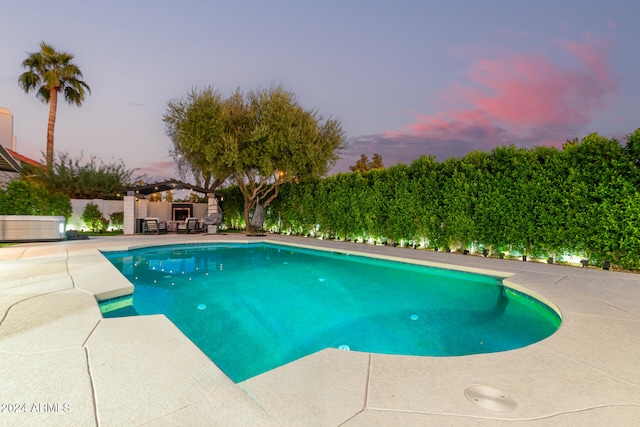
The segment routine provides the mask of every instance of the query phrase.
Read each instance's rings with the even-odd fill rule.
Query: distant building
[[[6,108],[0,107],[0,187],[4,187],[9,181],[20,178],[20,174],[24,165],[27,164],[37,168],[46,168],[44,165],[32,159],[22,155],[16,152],[16,138],[13,134],[13,117],[10,110]]]
[[[13,117],[9,109],[0,107],[0,144],[6,148],[15,150],[13,130]]]
[[[7,152],[16,160],[23,164],[27,164],[35,167],[43,169],[47,167],[43,164],[33,159],[23,155],[11,149],[6,149]]]
[[[0,107],[0,145],[4,147],[8,153],[10,155],[16,160],[24,165],[27,164],[39,168],[43,168],[46,166],[41,163],[17,152],[17,139],[15,135],[13,135],[13,117],[10,110],[6,108]]]

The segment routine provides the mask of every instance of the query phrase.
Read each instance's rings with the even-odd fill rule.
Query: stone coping
[[[103,319],[96,301],[130,293],[133,287],[98,251],[119,250],[148,245],[217,242],[257,242],[259,238],[231,235],[196,235],[124,236],[75,241],[24,244],[0,248],[0,425],[275,425],[285,426],[490,425],[636,425],[640,412],[640,275],[627,273],[436,252],[271,235],[259,239],[271,242],[360,254],[503,276],[508,286],[526,290],[560,312],[564,321],[559,330],[547,339],[524,348],[506,352],[443,358],[373,354],[326,349],[235,385],[165,317],[161,315]],[[483,390],[497,390],[517,405],[507,413],[485,408],[480,404],[502,399],[488,395],[473,402],[464,395],[474,385]]]

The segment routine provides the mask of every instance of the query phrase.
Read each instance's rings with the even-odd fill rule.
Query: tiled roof
[[[19,161],[39,168],[43,168],[46,166],[42,164],[42,163],[20,154],[12,150],[7,148],[6,151],[15,159]]]

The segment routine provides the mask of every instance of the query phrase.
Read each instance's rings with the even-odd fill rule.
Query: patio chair
[[[199,219],[195,217],[187,217],[184,223],[178,224],[177,229],[177,233],[184,233],[186,234],[197,233],[201,231],[199,227]]]
[[[142,230],[143,234],[151,234],[153,233],[160,234],[160,231],[159,222],[158,218],[145,218],[143,222],[143,225]]]

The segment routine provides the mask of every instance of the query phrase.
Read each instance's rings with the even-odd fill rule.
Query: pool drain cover
[[[464,393],[468,400],[478,406],[491,411],[498,412],[511,412],[515,410],[517,406],[517,403],[503,391],[494,387],[486,385],[474,385],[466,388]]]

